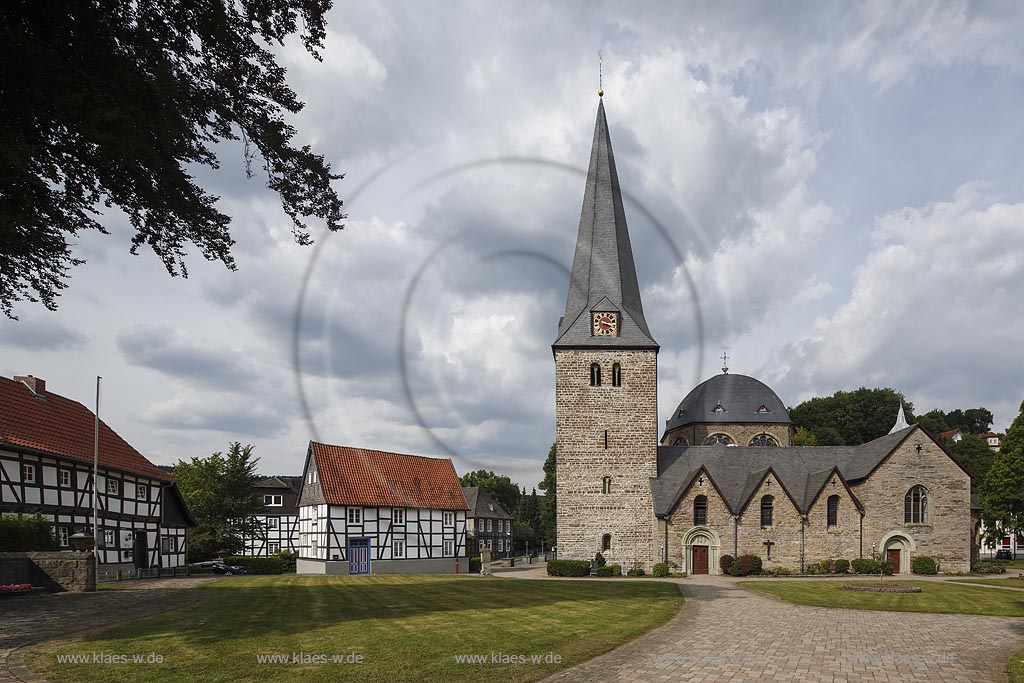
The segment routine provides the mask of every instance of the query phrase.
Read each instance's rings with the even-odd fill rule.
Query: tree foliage
[[[130,251],[151,247],[170,274],[188,276],[184,257],[191,244],[206,258],[234,269],[229,217],[217,209],[217,199],[196,184],[192,168],[219,166],[213,146],[227,140],[241,140],[247,173],[257,156],[268,187],[277,193],[299,244],[311,242],[305,218],[318,217],[331,231],[342,228],[342,203],[330,183],[342,177],[308,146],[293,146],[296,131],[284,118],[303,109],[270,48],[297,33],[306,50],[319,60],[326,34],[325,17],[332,0],[115,0],[53,1],[11,0],[0,4],[0,195],[0,308],[11,318],[15,301],[39,301],[52,310],[72,267],[83,262],[73,255],[71,241],[83,230],[107,231],[98,219],[104,210],[117,207],[135,229]]]
[[[985,477],[980,500],[983,518],[990,541],[1006,533],[1018,534],[1024,531],[1024,402],[1022,402],[1018,416],[1007,431],[1001,447]]]
[[[994,420],[993,414],[983,407],[968,409],[956,409],[947,413],[938,409],[929,411],[916,420],[932,433],[937,434],[959,428],[963,434],[979,435],[988,432]]]
[[[950,439],[945,439],[945,444],[949,450],[972,474],[972,488],[975,493],[979,491],[994,460],[995,453],[985,441],[972,434],[968,433],[963,435],[960,441],[954,441]]]
[[[815,397],[790,409],[790,416],[794,426],[798,429],[802,428],[814,436],[817,445],[858,445],[886,435],[895,422],[899,406],[902,401],[908,422],[912,422],[913,404],[906,400],[902,394],[890,388],[862,388],[850,392],[840,391],[829,397]]]
[[[463,475],[460,479],[461,486],[478,486],[507,512],[514,514],[518,507],[522,494],[518,485],[505,475],[498,475],[492,471],[480,469]]]
[[[552,444],[544,464],[543,469],[545,475],[538,487],[546,493],[540,505],[540,521],[539,526],[542,535],[542,539],[549,547],[555,545],[557,536],[556,520],[557,516],[557,488],[556,455],[556,444]]]
[[[817,437],[805,428],[803,427],[798,427],[795,431],[793,439],[793,446],[817,446]]]
[[[206,559],[219,554],[236,554],[244,549],[243,536],[263,532],[253,517],[264,508],[256,486],[260,478],[256,473],[258,458],[252,458],[253,446],[232,442],[226,455],[217,451],[206,458],[193,458],[188,462],[181,460],[176,464],[172,473],[184,498],[198,525],[190,534],[190,553],[192,561]]]

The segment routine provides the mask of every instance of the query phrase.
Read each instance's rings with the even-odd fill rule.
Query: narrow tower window
[[[838,495],[832,495],[827,500],[827,527],[834,527],[838,525],[838,508],[840,499]]]
[[[599,363],[592,363],[590,367],[590,386],[601,386],[601,369]]]
[[[617,362],[613,364],[612,373],[612,385],[615,387],[621,387],[621,365]]]
[[[605,534],[602,538],[602,551],[606,551],[610,550],[611,544],[611,534]]]
[[[773,496],[767,495],[761,499],[760,520],[761,527],[771,527],[773,524]]]
[[[611,487],[612,479],[610,475],[605,475],[602,480],[602,494],[611,494]]]
[[[694,504],[694,520],[693,522],[694,526],[702,526],[707,524],[707,497],[703,495],[695,497]]]

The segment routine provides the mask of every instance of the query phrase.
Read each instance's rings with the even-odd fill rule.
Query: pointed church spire
[[[901,400],[896,421],[889,433],[892,434],[907,428],[910,426],[907,422],[905,416],[903,405]]]
[[[658,348],[645,320],[604,108],[602,98],[598,107],[592,149],[566,306],[554,347],[634,347]],[[595,335],[597,313],[613,313],[612,334]]]

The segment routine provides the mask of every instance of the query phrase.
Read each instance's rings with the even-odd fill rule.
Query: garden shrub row
[[[225,564],[240,566],[244,568],[247,574],[258,575],[262,575],[281,574],[285,572],[286,564],[284,559],[277,555],[269,557],[241,556],[229,556],[224,559]]]
[[[595,572],[596,576],[601,577],[621,577],[622,575],[621,565],[617,564],[605,564],[597,568]]]
[[[552,560],[547,563],[547,571],[548,575],[552,576],[573,577],[586,576],[590,574],[591,562],[586,560]]]
[[[49,551],[57,550],[52,523],[37,513],[31,516],[27,515],[6,516],[0,517],[0,550],[14,552],[26,552]]]

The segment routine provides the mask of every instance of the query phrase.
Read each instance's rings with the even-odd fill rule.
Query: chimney
[[[15,376],[13,380],[22,382],[27,385],[32,392],[38,396],[44,395],[46,385],[43,379],[34,377],[33,375],[28,375],[24,376]]]

